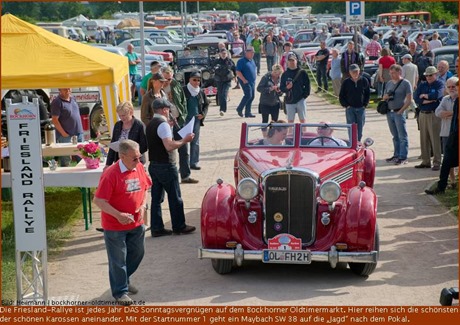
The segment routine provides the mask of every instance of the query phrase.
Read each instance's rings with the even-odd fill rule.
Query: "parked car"
[[[214,71],[211,65],[211,59],[210,54],[207,48],[203,49],[199,49],[183,50],[177,51],[175,71],[175,79],[183,85],[187,85],[191,72],[198,71],[201,73],[201,87],[207,96],[213,96],[217,95],[217,87],[214,77]]]
[[[444,47],[437,48],[432,50],[432,51],[434,55],[434,66],[437,66],[438,62],[442,60],[446,60],[449,64],[449,69],[453,74],[457,74],[457,70],[455,66],[455,63],[459,53],[459,49],[458,46],[442,46]]]
[[[216,184],[209,188],[203,199],[201,210],[201,232],[202,246],[199,250],[199,259],[210,259],[214,270],[220,274],[230,273],[234,265],[241,266],[245,260],[254,260],[266,263],[307,264],[314,262],[328,262],[333,269],[340,263],[347,263],[353,273],[364,276],[371,274],[377,266],[379,250],[379,236],[377,224],[377,196],[373,189],[375,173],[375,154],[369,147],[374,142],[369,138],[360,144],[357,139],[357,125],[335,124],[250,124],[242,123],[240,146],[234,161],[234,184],[218,179]],[[329,146],[330,136],[319,135],[324,128],[335,131],[333,141],[343,146]],[[277,144],[267,137],[279,139],[285,137],[284,141]]]
[[[181,44],[172,43],[164,44],[158,44],[148,38],[144,38],[144,46],[146,46],[152,50],[170,53],[174,56],[177,50],[181,50],[183,48]],[[138,50],[141,48],[141,43],[142,45],[140,38],[134,38],[125,41],[119,44],[120,47],[122,47],[126,48],[128,44],[132,44],[135,48],[137,53],[142,51]],[[155,53],[150,53],[152,51],[149,51],[150,54],[154,54]]]

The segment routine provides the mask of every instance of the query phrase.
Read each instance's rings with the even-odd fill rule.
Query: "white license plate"
[[[273,263],[296,264],[311,264],[311,255],[310,251],[306,250],[263,250],[263,263]]]

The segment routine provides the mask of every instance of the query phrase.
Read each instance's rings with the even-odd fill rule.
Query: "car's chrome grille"
[[[353,174],[353,169],[351,168],[347,170],[331,178],[331,179],[339,184],[347,180],[352,178]]]
[[[303,244],[310,244],[314,241],[316,206],[316,194],[315,192],[317,179],[314,175],[307,172],[285,170],[270,174],[265,177],[263,181],[264,187],[265,233],[265,241],[281,233],[288,233],[298,238],[301,238]]]
[[[252,178],[257,179],[253,177],[248,170],[242,167],[243,165],[240,161],[239,168],[239,180],[243,179],[244,178]]]

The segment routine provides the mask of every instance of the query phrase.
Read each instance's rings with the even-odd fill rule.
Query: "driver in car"
[[[328,125],[332,123],[330,122],[320,122],[321,126],[318,126],[317,131],[318,136],[311,141],[308,145],[311,146],[337,147],[346,147],[347,143],[341,139],[337,138],[332,135],[333,131],[333,129]]]

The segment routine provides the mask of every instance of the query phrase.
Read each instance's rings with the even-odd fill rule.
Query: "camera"
[[[440,304],[443,306],[451,306],[453,301],[453,299],[459,299],[459,292],[457,287],[454,287],[450,288],[446,288],[442,289],[440,297]]]

